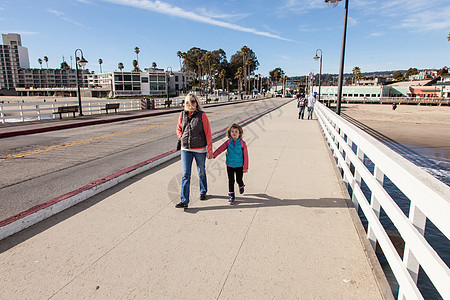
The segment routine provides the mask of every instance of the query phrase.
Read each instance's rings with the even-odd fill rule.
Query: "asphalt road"
[[[175,131],[178,113],[111,123],[68,129],[2,139],[0,145],[0,164],[1,168],[0,177],[0,220],[4,219],[93,182],[113,173],[171,150],[175,148],[177,139]],[[212,132],[220,130],[274,106],[281,104],[291,99],[270,98],[266,100],[242,103],[227,106],[211,107],[205,109],[211,124]]]

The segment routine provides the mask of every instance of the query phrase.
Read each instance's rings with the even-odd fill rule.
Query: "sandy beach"
[[[443,153],[445,157],[450,159],[450,106],[427,106],[405,105],[399,105],[394,112],[391,105],[359,104],[344,104],[342,107],[342,116],[371,132],[375,136],[380,139],[390,139],[403,145],[424,147],[434,149],[439,152]]]

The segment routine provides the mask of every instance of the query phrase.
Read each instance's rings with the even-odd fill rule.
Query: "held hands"
[[[248,171],[248,169],[243,169],[243,173],[247,173]]]
[[[213,154],[207,154],[207,159],[212,159],[213,158]]]

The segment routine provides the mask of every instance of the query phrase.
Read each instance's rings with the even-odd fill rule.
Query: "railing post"
[[[5,116],[3,112],[3,105],[0,105],[0,112],[1,122],[4,123],[5,123]]]
[[[370,205],[375,215],[376,215],[378,219],[380,215],[381,207],[379,201],[377,200],[375,195],[372,193]],[[376,245],[377,241],[375,234],[370,223],[369,222],[367,232],[368,238],[374,250],[376,249]],[[374,176],[378,183],[382,186],[383,186],[384,178],[384,174],[375,164],[374,169]]]
[[[37,115],[38,120],[41,120],[40,110],[39,105],[36,105],[36,109]]]
[[[23,106],[21,105],[19,105],[20,114],[21,118],[21,121],[24,122],[24,121]]]
[[[354,181],[354,186],[353,184],[352,189],[354,192],[355,186],[361,187],[361,176],[359,171],[355,168],[355,172],[354,176],[355,180]],[[358,205],[358,200],[356,197],[355,193],[353,192],[352,195],[352,202],[356,210],[358,210],[359,204]],[[358,147],[357,152],[357,156],[362,162],[364,158],[364,154],[360,147]]]
[[[406,267],[413,281],[417,283],[418,278],[418,274],[420,265],[415,257],[411,251],[408,243],[405,243],[404,253],[403,260]],[[410,205],[409,218],[413,225],[418,231],[422,235],[424,235],[426,223],[426,216],[415,206],[412,201]],[[398,299],[403,299],[404,297],[403,292],[401,286],[400,286]]]

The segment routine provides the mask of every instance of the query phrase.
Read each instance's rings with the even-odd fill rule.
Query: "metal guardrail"
[[[424,299],[417,286],[419,267],[423,269],[443,299],[450,299],[450,271],[445,263],[424,237],[426,221],[430,220],[446,238],[450,238],[450,188],[364,132],[337,115],[321,103],[317,103],[315,111],[324,134],[338,166],[342,173],[343,180],[352,189],[352,201],[356,209],[360,207],[368,223],[367,236],[374,248],[378,242],[399,285],[399,294],[398,299]],[[380,220],[381,207],[396,228],[405,243],[403,258],[397,252]],[[385,176],[410,200],[409,215],[405,215],[383,186]],[[371,192],[371,199],[367,199],[361,188],[362,180]],[[364,164],[365,159],[369,159],[374,165],[373,174]]]

